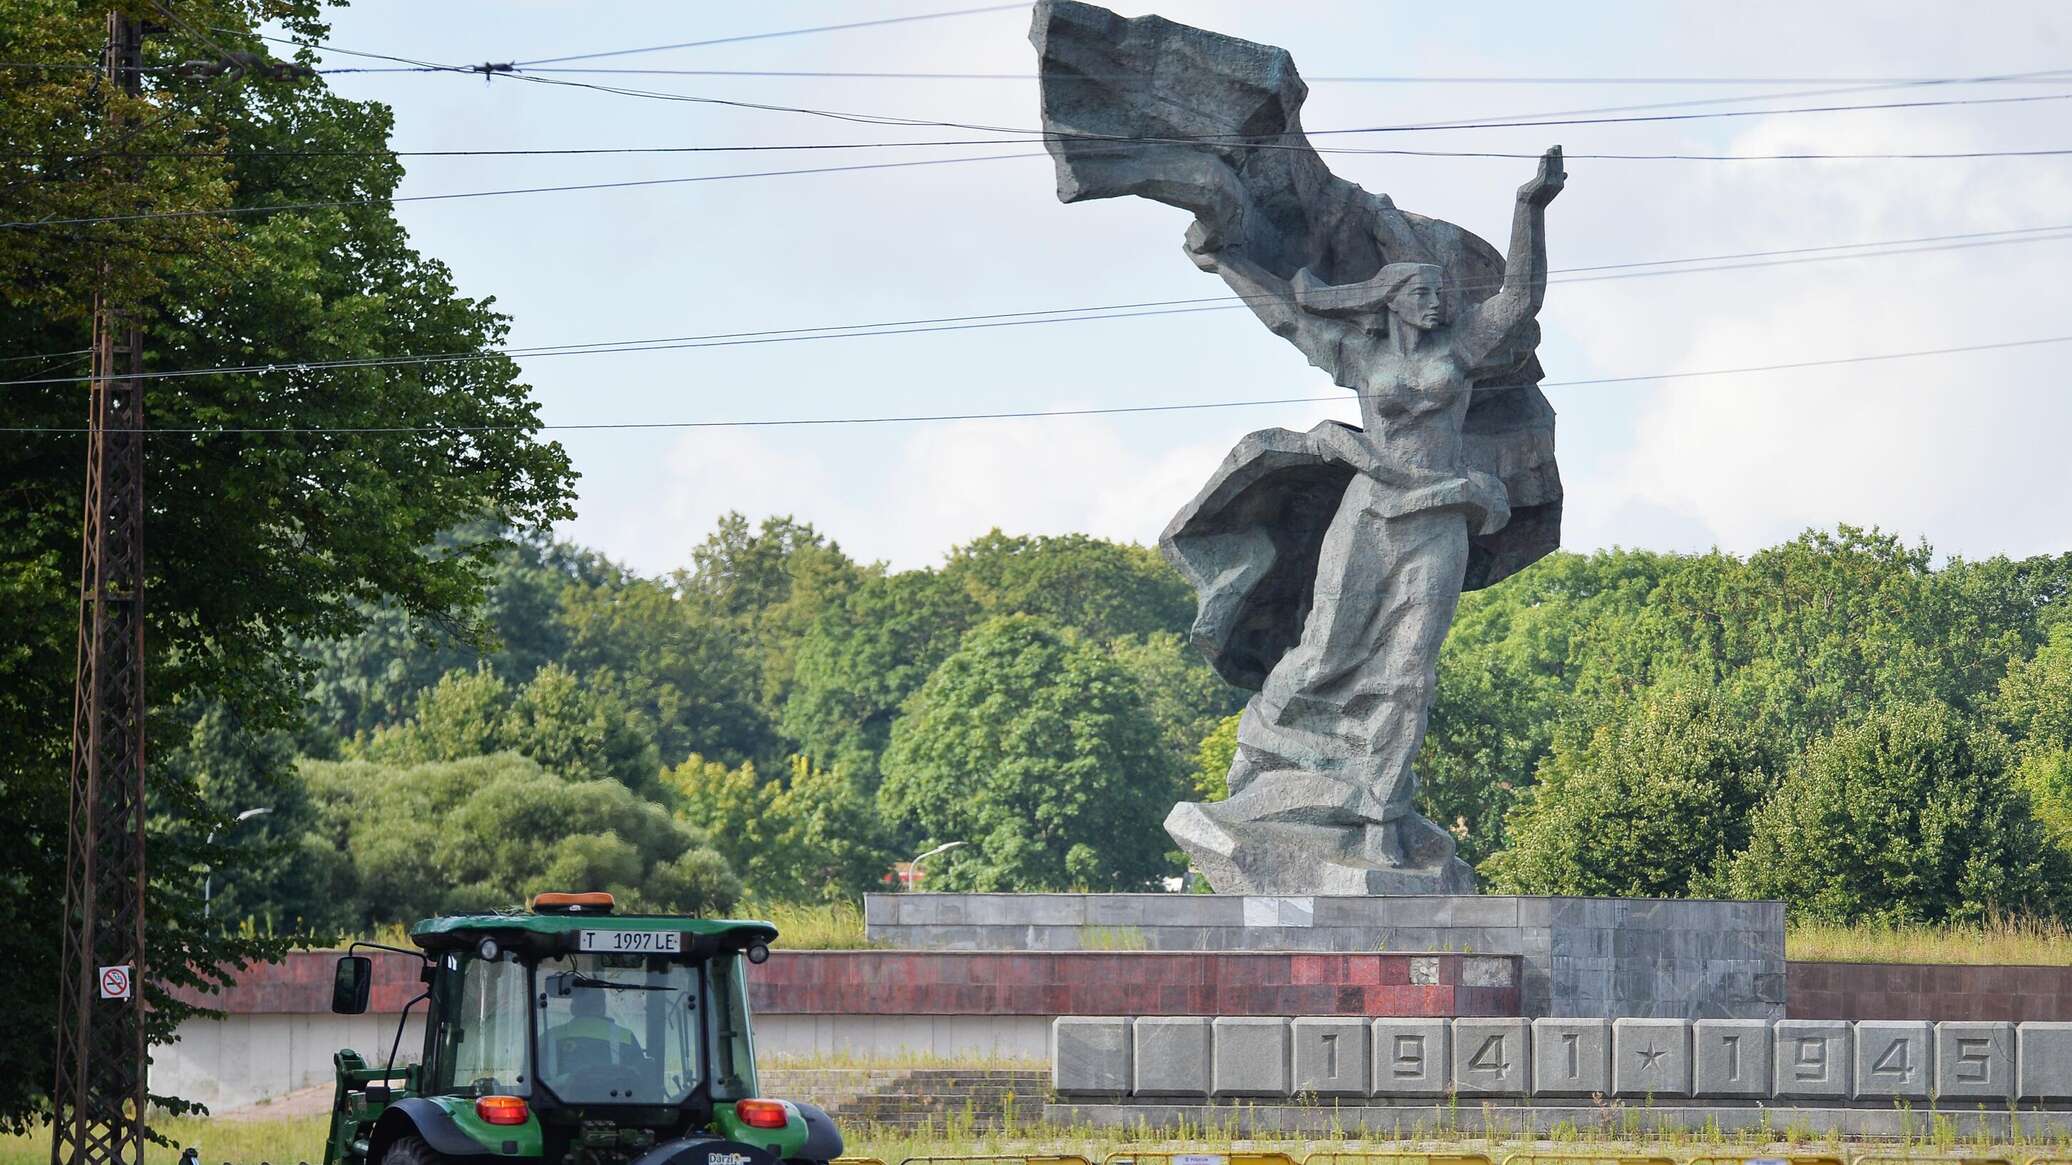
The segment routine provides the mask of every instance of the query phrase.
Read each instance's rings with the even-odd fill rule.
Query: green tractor
[[[423,992],[406,1005],[386,1067],[372,1066],[350,1048],[336,1052],[337,1084],[324,1165],[408,1165],[509,1160],[567,1165],[824,1165],[842,1154],[842,1137],[826,1113],[810,1104],[759,1097],[743,964],[764,961],[778,931],[766,922],[616,914],[606,894],[541,894],[527,911],[442,917],[418,922],[408,934],[417,951],[356,942],[337,963],[332,1009],[341,1014],[365,1013],[374,965],[360,947],[422,957]],[[396,1067],[395,1058],[411,1008],[428,1000],[422,1062]]]

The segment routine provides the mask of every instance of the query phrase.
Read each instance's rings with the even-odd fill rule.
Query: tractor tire
[[[382,1157],[379,1165],[444,1165],[455,1160],[431,1149],[424,1140],[416,1136],[406,1136],[389,1145]]]

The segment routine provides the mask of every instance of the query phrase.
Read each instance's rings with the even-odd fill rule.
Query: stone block
[[[2022,1100],[2072,1100],[2072,1022],[2024,1022],[2017,1025],[2016,1034],[2018,1095]]]
[[[1926,1021],[1889,1021],[1867,1020],[1856,1023],[1853,1068],[1853,1095],[1859,1099],[1928,1099],[1934,1084],[1933,1026]]]
[[[1765,1020],[1699,1020],[1691,1025],[1691,1084],[1694,1096],[1709,1099],[1729,1097],[1767,1097],[1769,1093],[1769,1022]]]
[[[1409,980],[1412,985],[1439,985],[1441,959],[1437,956],[1414,956],[1409,961]]]
[[[1202,1017],[1139,1017],[1132,1024],[1131,1074],[1133,1095],[1146,1096],[1207,1097],[1212,1083],[1211,1058],[1212,1020]]]
[[[1315,925],[1315,898],[1306,896],[1254,896],[1243,897],[1243,925],[1247,927],[1310,927]]]
[[[1290,1019],[1278,1017],[1216,1017],[1212,1023],[1212,1097],[1262,1097],[1285,1098],[1291,1095]]]
[[[1293,1094],[1309,1093],[1319,1097],[1366,1096],[1371,1092],[1372,1060],[1370,1045],[1372,1030],[1369,1020],[1355,1017],[1305,1017],[1293,1019],[1290,1028],[1293,1050]]]
[[[2015,1033],[2012,1023],[1976,1021],[1946,1021],[1934,1025],[1935,1093],[1940,1100],[1987,1099],[2005,1101],[2014,1095]]]
[[[1538,1018],[1531,1021],[1531,1090],[1533,1096],[1589,1096],[1609,1092],[1608,1052],[1610,1040],[1610,1022],[1600,1019]]]
[[[1451,1022],[1451,1079],[1455,1090],[1465,1096],[1522,1096],[1528,1094],[1530,1083],[1530,1024],[1523,1018],[1476,1018],[1457,1018]]]
[[[1377,1096],[1438,1096],[1446,1094],[1451,1086],[1448,1021],[1443,1019],[1382,1018],[1373,1020],[1371,1025],[1373,1062],[1372,1092]]]
[[[1243,924],[1243,902],[1241,897],[1197,894],[1158,894],[1141,908],[1142,924],[1148,927],[1184,927],[1189,928],[1235,926]],[[1103,895],[1087,895],[1089,917],[1098,906]]]
[[[1848,1099],[1851,1093],[1851,1056],[1853,1033],[1848,1020],[1784,1020],[1773,1025],[1773,1095],[1781,1099]]]
[[[1515,984],[1515,960],[1508,957],[1469,957],[1463,959],[1460,974],[1460,985],[1467,987],[1509,987]]]
[[[1612,1094],[1623,1097],[1681,1097],[1691,1095],[1693,1078],[1691,1021],[1673,1018],[1619,1018],[1612,1021]]]
[[[864,912],[866,927],[871,926],[891,924],[898,921],[898,908],[900,896],[883,894],[864,894]]]
[[[1066,1016],[1052,1021],[1052,1087],[1061,1094],[1127,1094],[1131,1088],[1131,1024],[1127,1018]]]

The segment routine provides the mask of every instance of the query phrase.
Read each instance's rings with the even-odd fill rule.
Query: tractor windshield
[[[566,1103],[673,1105],[683,1102],[698,1081],[700,1036],[699,979],[696,967],[665,956],[602,953],[568,955],[540,960],[536,972],[540,1003],[537,1078]]]

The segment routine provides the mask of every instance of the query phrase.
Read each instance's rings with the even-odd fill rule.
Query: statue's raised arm
[[[1557,144],[1543,154],[1537,175],[1518,189],[1510,246],[1506,254],[1502,288],[1468,312],[1458,328],[1457,351],[1470,366],[1480,366],[1494,353],[1506,347],[1520,326],[1536,317],[1544,298],[1548,273],[1545,236],[1545,209],[1565,185],[1561,149]]]

